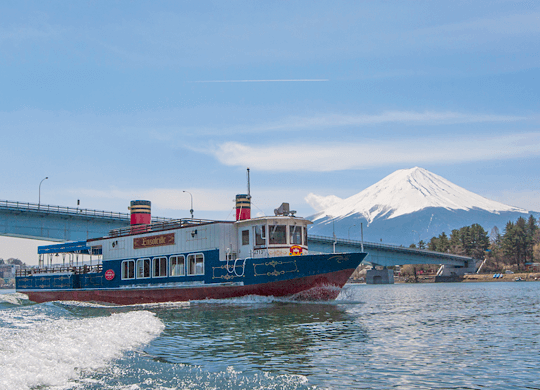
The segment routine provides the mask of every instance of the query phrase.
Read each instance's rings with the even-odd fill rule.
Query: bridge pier
[[[366,271],[366,284],[394,284],[394,271],[385,267],[380,270],[374,268]]]
[[[448,265],[442,265],[436,275],[435,282],[450,282],[461,281],[464,275],[470,273],[475,273],[477,266],[475,261],[465,261],[463,267]]]

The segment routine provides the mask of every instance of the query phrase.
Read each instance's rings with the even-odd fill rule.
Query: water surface
[[[0,293],[0,389],[279,389],[508,389],[521,388],[540,389],[540,283],[493,283],[348,286],[335,302],[300,302],[260,297],[172,304],[123,307],[76,303],[57,303],[34,304],[12,291]]]

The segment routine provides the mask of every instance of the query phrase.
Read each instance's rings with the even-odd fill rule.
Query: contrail
[[[261,80],[215,80],[193,81],[189,81],[192,83],[239,83],[262,82],[326,82],[330,79],[263,79]]]

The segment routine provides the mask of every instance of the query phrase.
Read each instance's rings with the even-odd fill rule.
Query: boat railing
[[[90,217],[103,218],[107,218],[121,220],[128,222],[130,221],[130,214],[126,213],[107,211],[82,208],[76,207],[78,208],[71,207],[50,205],[16,201],[0,200],[0,209],[18,211],[25,211],[45,213]],[[157,217],[152,217],[152,222],[162,222],[171,221],[171,218]]]
[[[95,265],[69,266],[57,266],[37,268],[24,268],[16,270],[16,277],[23,277],[42,274],[49,274],[68,273],[77,274],[98,273],[102,273],[102,264]]]
[[[139,225],[122,228],[115,229],[111,230],[106,238],[109,238],[142,233],[148,233],[180,228],[196,226],[218,222],[214,220],[194,219],[187,218],[189,219],[181,219],[156,222],[146,225]]]

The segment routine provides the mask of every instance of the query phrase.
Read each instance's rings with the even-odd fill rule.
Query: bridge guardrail
[[[83,216],[105,218],[124,220],[129,221],[130,217],[129,213],[114,212],[90,209],[86,209],[61,206],[57,206],[16,201],[0,200],[0,209],[16,211],[24,211],[39,212],[78,216]],[[167,222],[172,220],[171,218],[157,217],[152,217],[152,222]]]
[[[409,248],[401,246],[396,245],[377,243],[363,241],[364,248],[379,248],[393,251],[397,252],[408,253],[413,253],[423,255],[428,255],[436,257],[448,257],[457,259],[462,260],[469,260],[474,259],[470,257],[452,254],[421,249],[415,248]],[[345,244],[356,245],[360,246],[362,242],[358,240],[352,240],[348,239],[336,238],[337,243],[341,244]],[[312,235],[308,235],[308,241],[311,239],[315,240],[324,241],[329,241],[333,242],[335,238],[324,236]]]

